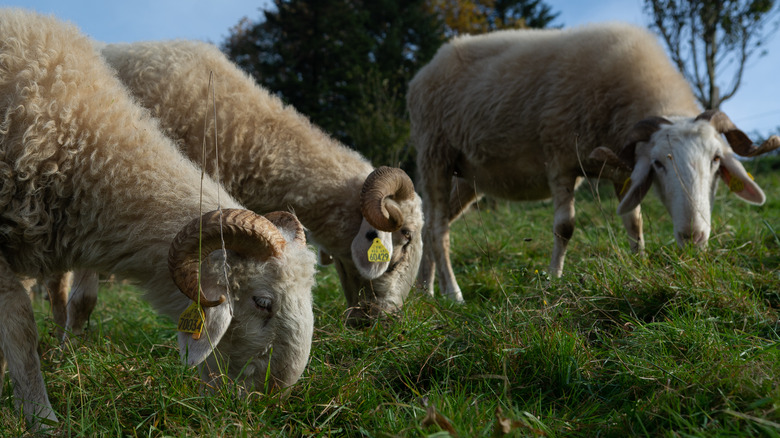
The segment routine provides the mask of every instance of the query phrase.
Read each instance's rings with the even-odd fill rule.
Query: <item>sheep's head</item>
[[[773,136],[758,147],[722,113],[715,111],[706,111],[694,119],[684,118],[667,119],[656,117],[643,120],[636,124],[618,157],[603,148],[598,148],[591,157],[599,156],[618,167],[622,163],[631,170],[630,180],[626,182],[618,208],[618,214],[626,214],[636,208],[652,184],[672,218],[676,242],[682,247],[688,244],[705,247],[709,237],[714,196],[718,178],[723,179],[731,191],[746,202],[759,205],[765,202],[765,194],[735,157],[734,152],[743,156],[755,156],[780,147],[780,138]],[[723,140],[724,135],[728,143]]]
[[[413,183],[406,173],[397,168],[381,167],[372,172],[365,180],[361,194],[361,224],[351,243],[351,259],[337,257],[333,258],[348,303],[347,323],[352,326],[360,326],[373,317],[380,317],[399,310],[413,285],[421,259],[422,249],[421,229],[423,224],[421,199],[414,191]]]
[[[171,247],[169,264],[174,280],[182,291],[195,302],[200,302],[205,314],[205,324],[201,336],[180,332],[179,337],[182,358],[190,365],[201,364],[201,375],[205,382],[218,384],[222,374],[252,389],[260,391],[290,386],[299,379],[308,361],[313,331],[311,292],[314,283],[315,257],[306,247],[303,229],[296,217],[288,213],[277,212],[262,216],[243,210],[224,210],[204,214],[202,230],[198,218],[180,232]],[[222,251],[223,238],[226,251]]]

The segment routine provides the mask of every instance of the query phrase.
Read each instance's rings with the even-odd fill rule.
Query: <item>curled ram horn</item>
[[[414,198],[414,186],[408,175],[402,169],[383,166],[373,171],[366,179],[361,192],[361,212],[369,224],[381,231],[392,232],[400,229],[404,222],[403,214],[396,203],[402,201]]]
[[[773,135],[765,141],[759,146],[755,146],[750,138],[742,131],[736,127],[726,114],[716,110],[708,110],[696,117],[696,120],[703,120],[707,121],[719,132],[724,135],[732,149],[738,154],[745,157],[752,157],[766,153],[776,149],[780,146],[780,137]]]
[[[274,224],[267,219],[248,210],[234,209],[223,209],[209,212],[187,224],[176,236],[169,250],[168,266],[175,283],[184,294],[204,307],[214,307],[224,302],[226,298],[223,294],[216,300],[208,300],[199,286],[199,274],[200,262],[210,253],[221,248],[223,240],[226,249],[234,251],[244,257],[258,259],[262,261],[281,254],[285,245],[285,240]]]

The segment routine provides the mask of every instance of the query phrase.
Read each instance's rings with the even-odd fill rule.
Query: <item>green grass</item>
[[[780,436],[780,270],[780,175],[780,159],[746,163],[770,198],[764,207],[750,207],[720,188],[717,196],[712,235],[708,251],[678,250],[672,236],[670,220],[653,194],[643,206],[648,254],[643,259],[630,254],[610,189],[583,186],[577,194],[577,228],[569,248],[564,278],[552,279],[546,274],[552,243],[550,203],[483,202],[453,225],[453,263],[467,303],[457,306],[440,297],[430,298],[413,291],[399,319],[358,331],[343,327],[344,300],[333,268],[321,268],[314,294],[316,325],[310,363],[303,377],[286,397],[260,395],[240,399],[229,386],[216,394],[200,395],[196,373],[179,365],[173,322],[156,315],[131,286],[104,286],[85,343],[74,353],[59,353],[49,332],[54,328],[46,302],[37,302],[45,381],[65,434],[78,436],[446,436],[453,431],[459,436],[675,436]],[[10,382],[6,386],[0,408],[0,436],[22,435],[23,425],[14,413]]]

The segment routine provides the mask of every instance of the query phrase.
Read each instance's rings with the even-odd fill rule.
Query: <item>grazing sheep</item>
[[[279,212],[263,217],[246,210],[213,180],[201,177],[201,171],[166,138],[148,113],[136,104],[89,42],[74,26],[19,9],[0,9],[0,244],[0,347],[13,382],[15,403],[34,427],[57,420],[44,384],[37,352],[37,331],[31,303],[22,284],[23,278],[43,278],[75,268],[109,272],[140,282],[149,301],[161,312],[175,318],[199,301],[205,320],[201,335],[179,332],[181,356],[190,365],[200,364],[203,380],[216,383],[216,369],[226,370],[228,376],[263,390],[267,371],[271,376],[270,387],[291,385],[300,377],[309,356],[313,326],[311,302],[315,257],[306,247],[302,227],[290,213]],[[218,357],[227,362],[216,367]]]
[[[514,30],[456,38],[442,47],[431,61],[411,81],[408,93],[412,143],[417,147],[418,183],[423,198],[426,223],[424,238],[425,251],[418,281],[432,293],[434,273],[438,274],[442,293],[459,302],[463,299],[449,259],[449,224],[482,194],[513,200],[536,200],[552,197],[554,206],[554,243],[550,273],[556,277],[562,274],[566,246],[574,230],[574,191],[584,177],[600,177],[613,182],[621,200],[618,208],[634,251],[642,251],[644,245],[639,203],[652,183],[672,218],[677,244],[705,245],[709,237],[712,203],[718,175],[728,182],[738,196],[753,204],[762,204],[766,197],[732,154],[753,155],[776,148],[780,142],[776,136],[759,149],[721,113],[701,112],[687,82],[673,67],[651,32],[624,24],[603,24],[565,30]],[[731,147],[720,136],[724,133]]]
[[[248,208],[258,213],[291,209],[308,230],[312,241],[320,247],[321,262],[335,264],[349,308],[347,322],[360,325],[364,318],[398,310],[414,284],[422,251],[422,206],[409,177],[402,170],[383,167],[376,169],[358,153],[333,140],[301,115],[259,86],[212,45],[191,40],[105,45],[102,54],[134,96],[158,118],[165,132],[191,157],[199,157],[203,148],[204,122],[208,122],[207,138],[213,138],[215,124],[203,102],[210,96],[204,79],[214,72],[219,161],[206,161],[205,170],[212,175],[218,170],[225,188]],[[384,261],[369,261],[368,251],[378,237],[390,256]]]

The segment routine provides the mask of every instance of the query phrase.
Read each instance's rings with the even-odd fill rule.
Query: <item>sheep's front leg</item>
[[[67,320],[65,333],[62,338],[63,345],[77,337],[83,334],[83,329],[93,310],[97,302],[99,282],[98,274],[96,272],[87,270],[81,270],[74,273],[72,282],[73,286],[70,297],[67,304]]]
[[[641,212],[641,205],[636,205],[638,206],[628,213],[621,215],[621,219],[628,235],[631,251],[640,255],[644,253],[645,243],[643,237],[643,222]],[[615,183],[614,187],[619,200],[622,200],[620,193],[622,189],[622,184]]]
[[[72,276],[72,272],[68,272],[59,275],[47,282],[47,290],[55,324],[57,327],[57,336],[61,338],[65,331],[67,319],[67,303],[71,284]]]
[[[550,274],[556,277],[562,276],[567,246],[569,241],[573,234],[575,213],[574,202],[574,192],[576,185],[576,177],[560,176],[552,179],[551,184],[551,189],[553,196],[554,210],[555,208],[553,229],[554,235],[554,243],[551,263],[550,268]]]
[[[638,206],[628,213],[621,216],[622,221],[629,238],[630,247],[632,252],[640,255],[644,253],[645,244],[643,237],[643,222],[641,214],[640,206]]]
[[[0,347],[3,351],[14,386],[14,397],[17,408],[23,411],[29,424],[38,425],[38,418],[58,421],[49,401],[42,375],[37,349],[38,337],[32,306],[26,291],[4,257],[0,256],[0,307],[3,313],[0,323]]]

